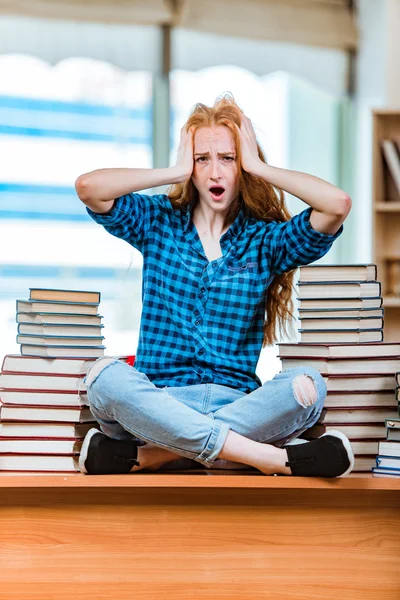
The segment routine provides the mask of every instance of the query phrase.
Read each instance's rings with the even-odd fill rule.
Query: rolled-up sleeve
[[[269,224],[269,232],[272,237],[270,241],[271,245],[271,270],[276,274],[281,274],[296,268],[316,261],[327,253],[336,239],[340,236],[343,230],[343,224],[336,233],[332,235],[324,233],[314,230],[310,222],[310,215],[313,209],[310,207],[296,215],[286,222]]]
[[[161,210],[166,203],[170,205],[168,197],[164,195],[158,195],[150,196],[136,193],[132,193],[117,198],[114,202],[113,208],[107,213],[102,214],[96,213],[86,206],[86,209],[89,215],[95,222],[102,225],[111,234],[126,241],[136,248],[141,250],[143,242],[157,213]]]

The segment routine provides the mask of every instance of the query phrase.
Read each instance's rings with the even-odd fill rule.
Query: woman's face
[[[225,213],[232,203],[238,197],[239,187],[238,166],[235,142],[231,130],[225,126],[214,126],[212,127],[201,127],[195,132],[194,141],[194,167],[192,175],[192,180],[199,193],[200,202],[204,203],[215,211]]]

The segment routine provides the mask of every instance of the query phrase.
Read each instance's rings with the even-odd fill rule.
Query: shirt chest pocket
[[[227,265],[225,271],[228,275],[233,276],[237,274],[244,274],[248,276],[257,272],[257,267],[258,263],[253,261],[254,262],[248,261],[242,261],[235,263],[231,263]]]
[[[233,288],[240,287],[244,285],[251,286],[258,281],[258,263],[249,261],[239,261],[241,262],[231,263],[224,266],[220,273],[219,280],[221,284],[225,284]]]

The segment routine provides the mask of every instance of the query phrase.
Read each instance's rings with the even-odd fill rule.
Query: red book
[[[4,390],[0,390],[0,399],[3,404],[10,405],[60,407],[79,407],[88,405],[87,393],[83,391],[79,392],[74,390],[59,390],[55,392],[51,390],[14,390],[10,389]]]
[[[44,438],[58,440],[82,440],[90,429],[94,427],[98,428],[98,424],[88,423],[77,424],[73,423],[56,423],[50,422],[46,423],[40,422],[33,423],[19,422],[0,422],[0,439],[22,439],[38,440]]]
[[[22,454],[18,455],[12,454],[0,454],[0,471],[21,471],[44,472],[74,472],[79,471],[78,458],[77,456],[60,455],[36,455]]]
[[[48,422],[85,423],[96,422],[88,407],[43,407],[0,404],[0,421],[4,423],[5,421],[15,422],[20,421],[31,422]]]
[[[66,357],[58,358],[51,358],[36,356],[27,356],[23,355],[9,354],[4,357],[1,371],[9,373],[21,373],[26,374],[30,373],[38,375],[52,374],[59,375],[72,375],[77,376],[86,374],[91,365],[95,362],[96,358],[71,358]],[[116,357],[120,360],[125,361],[133,367],[135,359],[135,355]]]
[[[54,358],[54,359],[36,356],[28,356],[9,354],[4,357],[1,371],[8,373],[19,373],[26,374],[30,373],[38,375],[54,374],[59,375],[70,375],[77,376],[86,374],[90,366],[95,362],[96,358]]]

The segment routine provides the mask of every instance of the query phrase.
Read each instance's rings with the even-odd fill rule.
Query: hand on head
[[[193,147],[194,127],[190,128],[188,132],[186,129],[186,126],[181,128],[180,141],[177,153],[176,167],[182,170],[186,177],[186,179],[190,179],[193,171],[194,162],[193,155]]]
[[[233,124],[239,135],[241,151],[241,165],[244,170],[250,173],[255,171],[260,162],[256,137],[253,126],[250,119],[242,113],[240,129],[234,122]],[[185,124],[181,129],[180,137],[180,141],[177,153],[176,167],[182,172],[185,180],[190,179],[193,173],[194,165],[194,136],[195,128],[191,127],[188,131]]]
[[[259,164],[260,160],[258,153],[257,140],[251,120],[242,113],[242,119],[240,129],[236,124],[234,125],[239,135],[241,148],[241,165],[244,170],[250,173],[254,171],[255,167]]]

